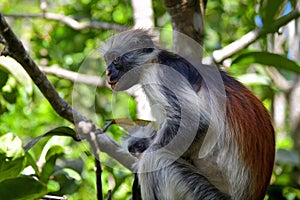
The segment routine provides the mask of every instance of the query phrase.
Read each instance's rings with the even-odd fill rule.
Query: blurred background
[[[0,0],[0,10],[16,34],[23,43],[33,59],[47,75],[61,96],[71,103],[76,101],[75,107],[94,120],[99,127],[103,127],[106,120],[119,117],[136,118],[148,118],[149,109],[139,105],[143,100],[129,92],[114,94],[105,83],[105,68],[101,54],[97,53],[102,41],[114,34],[135,27],[154,28],[153,31],[160,36],[165,46],[172,45],[172,24],[170,18],[174,13],[166,11],[171,1],[153,0],[50,0]],[[270,185],[266,199],[300,199],[300,54],[300,37],[299,0],[208,0],[203,20],[204,24],[204,38],[193,38],[203,45],[203,58],[206,63],[215,64],[245,84],[260,98],[272,117],[276,131],[276,160]],[[30,175],[39,174],[41,185],[31,188],[37,194],[43,195],[48,194],[59,196],[65,195],[69,200],[96,198],[96,183],[94,171],[94,159],[87,142],[76,142],[71,137],[57,136],[42,138],[26,155],[21,147],[32,139],[58,127],[65,126],[73,128],[69,122],[59,117],[22,68],[11,58],[0,56],[0,194],[5,194],[4,187],[13,186],[15,192],[21,191],[25,183],[22,178],[8,184],[1,185],[1,181],[18,177],[22,174]],[[106,199],[110,189],[113,199],[127,199],[131,198],[132,173],[106,154],[102,152],[100,156],[103,166],[103,193]],[[119,142],[125,130],[113,125],[106,133]],[[230,46],[226,50],[222,49],[237,40],[241,47]],[[87,87],[91,88],[97,95],[90,98]],[[74,95],[74,86],[81,92]],[[245,36],[255,37],[249,42]],[[95,76],[101,78],[93,82]],[[90,75],[82,78],[81,74]],[[1,51],[5,47],[0,45]],[[230,51],[229,55],[223,54]]]

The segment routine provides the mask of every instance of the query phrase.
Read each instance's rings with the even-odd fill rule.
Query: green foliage
[[[205,19],[205,38],[204,42],[205,52],[204,56],[211,54],[213,50],[215,50],[225,46],[229,43],[234,41],[255,28],[255,24],[254,20],[256,13],[254,8],[257,4],[256,1],[248,0],[233,0],[229,1],[223,0],[224,1],[214,0],[209,0],[207,4],[206,14]]]
[[[26,162],[25,155],[21,145],[22,144],[21,140],[17,137],[13,136],[13,134],[9,133],[0,137],[0,172],[1,170],[0,178],[0,182],[6,179],[12,178],[20,174],[24,167]]]
[[[274,21],[280,14],[284,5],[287,1],[283,0],[262,0],[260,3],[260,10],[259,12],[262,18],[262,21],[265,26],[271,25]]]
[[[67,195],[69,199],[95,199],[95,180],[93,156],[90,152],[88,145],[85,141],[78,143],[66,136],[77,137],[70,128],[62,128],[62,126],[71,126],[67,122],[58,117],[48,103],[28,78],[27,74],[22,72],[22,68],[8,58],[0,57],[0,110],[2,114],[0,122],[0,136],[10,131],[16,134],[27,144],[26,150],[30,149],[22,158],[13,162],[15,167],[19,166],[19,171],[12,171],[15,173],[3,173],[2,168],[0,174],[11,174],[12,178],[19,178],[19,173],[23,176],[29,172],[30,176],[35,176],[45,189],[40,193],[36,190],[37,196],[28,199],[40,197],[47,193],[60,196]],[[42,19],[33,19],[29,20],[17,19],[9,22],[18,36],[29,45],[29,52],[37,64],[49,66],[54,65],[77,71],[84,62],[87,70],[93,66],[102,67],[100,74],[104,70],[103,63],[94,62],[90,53],[99,47],[101,41],[111,35],[112,31],[101,29],[74,30],[61,23]],[[122,24],[129,26],[133,24],[133,16],[130,1],[86,0],[79,1],[73,0],[64,3],[58,0],[48,1],[47,11],[64,14],[82,22],[91,20],[99,22]],[[94,104],[99,126],[104,125],[106,119],[113,118],[113,115],[136,118],[135,103],[128,95],[122,94],[115,96],[107,89],[97,89],[97,95]],[[111,158],[105,155],[101,155],[101,160],[104,168],[103,177],[104,189],[103,193],[107,195],[107,190],[112,189],[113,198],[122,199],[128,199],[130,195],[131,179],[131,173],[123,168],[116,162],[111,162]],[[21,13],[28,14],[41,13],[38,1],[12,1],[4,0],[0,3],[1,11],[5,13]],[[50,76],[50,80],[65,99],[72,103],[72,89],[74,85],[69,81]],[[108,132],[116,139],[120,139],[122,132],[118,127],[112,127]],[[90,93],[83,95],[87,97]],[[53,135],[64,135],[58,137]],[[125,193],[123,188],[127,188]]]
[[[232,61],[232,65],[247,66],[254,63],[258,63],[263,65],[272,66],[280,70],[286,70],[297,73],[300,73],[300,66],[295,62],[281,55],[276,54],[267,52],[260,51],[262,52],[250,52],[239,54],[237,58],[236,58]]]
[[[8,79],[8,73],[0,69],[0,87],[2,88],[6,83]]]
[[[290,200],[299,199],[300,197],[300,190],[297,184],[298,181],[294,174],[295,170],[295,169],[299,168],[300,162],[299,154],[296,152],[291,150],[283,149],[278,149],[277,151],[276,162],[273,173],[273,178],[274,182],[272,184],[269,188],[269,192],[268,192],[270,200],[271,199],[286,199]]]
[[[80,141],[79,135],[72,129],[68,127],[58,127],[54,129],[49,131],[42,135],[35,138],[28,143],[23,147],[25,151],[27,151],[41,139],[41,138],[51,136],[57,135],[60,136],[67,136],[71,137],[76,141]]]
[[[47,194],[47,187],[43,184],[35,179],[29,176],[25,176],[27,177],[19,177],[3,180],[5,181],[0,182],[0,199],[7,200],[22,200],[35,199],[43,196],[43,195]]]
[[[46,155],[45,160],[46,161],[44,166],[42,170],[40,175],[40,179],[42,182],[46,182],[50,177],[53,174],[55,165],[57,158],[61,157],[63,154],[64,149],[60,146],[52,146],[48,151]]]
[[[0,137],[0,195],[0,199],[34,199],[42,196],[47,193],[47,189],[46,185],[30,176],[18,176],[24,169],[26,165],[27,158],[22,148],[22,143],[20,139],[12,134],[13,133],[9,133]]]

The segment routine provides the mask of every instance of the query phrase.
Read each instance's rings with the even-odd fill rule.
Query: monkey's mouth
[[[113,89],[117,86],[118,82],[119,81],[108,81],[108,83],[111,87]]]

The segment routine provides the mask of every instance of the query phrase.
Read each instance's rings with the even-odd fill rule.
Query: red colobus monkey
[[[196,64],[180,55],[159,48],[153,41],[152,37],[145,30],[131,30],[109,38],[103,47],[104,57],[107,64],[106,74],[108,82],[114,90],[118,91],[127,89],[136,84],[141,84],[153,108],[152,113],[158,124],[158,129],[152,138],[129,141],[129,151],[140,151],[137,171],[143,200],[170,200],[197,199],[201,200],[222,199],[245,200],[259,200],[264,198],[270,179],[273,167],[275,150],[274,143],[274,131],[268,113],[262,104],[249,90],[236,80],[222,71],[217,70],[216,76],[211,74],[212,67],[201,64]],[[220,77],[224,89],[219,89],[216,77]]]

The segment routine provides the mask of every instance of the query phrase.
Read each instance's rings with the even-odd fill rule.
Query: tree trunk
[[[154,26],[154,18],[153,14],[152,1],[150,0],[142,0],[144,1],[138,0],[131,0],[132,5],[134,14],[134,27],[135,29],[139,28],[148,29],[152,29]]]
[[[294,143],[294,148],[299,154],[300,156],[300,108],[299,104],[300,96],[300,76],[296,76],[294,80],[296,80],[295,81],[290,94],[290,118],[291,124],[292,136]],[[300,61],[300,19],[298,18],[289,23],[288,27],[289,29],[289,39],[290,51],[291,59],[292,59],[298,62]],[[297,2],[297,6],[299,9],[300,5],[300,0],[298,0]]]
[[[300,108],[299,104],[300,96],[300,76],[295,74],[294,83],[291,90],[290,97],[290,117],[291,135],[294,143],[293,148],[298,154],[299,157],[300,153]],[[300,59],[300,21],[299,17],[288,24],[289,41],[289,45],[290,49],[289,50],[290,58],[299,63]],[[299,186],[300,184],[299,179],[300,181],[300,171],[299,167],[294,167],[293,170],[293,176],[292,178],[293,182]],[[299,10],[300,4],[300,0],[297,0],[296,6]]]
[[[154,18],[153,14],[152,1],[150,0],[131,0],[132,5],[134,14],[134,27],[135,29],[139,28],[148,29],[150,30],[154,28]],[[138,85],[130,89],[132,90],[133,98],[134,98],[136,103],[137,103],[137,117],[140,119],[150,120],[154,120],[153,115],[152,117],[151,111],[150,104],[142,88]]]
[[[180,48],[185,47],[185,42],[182,38],[182,34],[184,34],[190,38],[194,40],[202,46],[203,45],[204,31],[204,26],[203,28],[204,21],[204,17],[207,0],[164,0],[165,5],[167,10],[170,15],[173,29],[173,33],[174,51],[179,52]],[[198,53],[201,59],[202,56],[202,49],[200,49]]]

